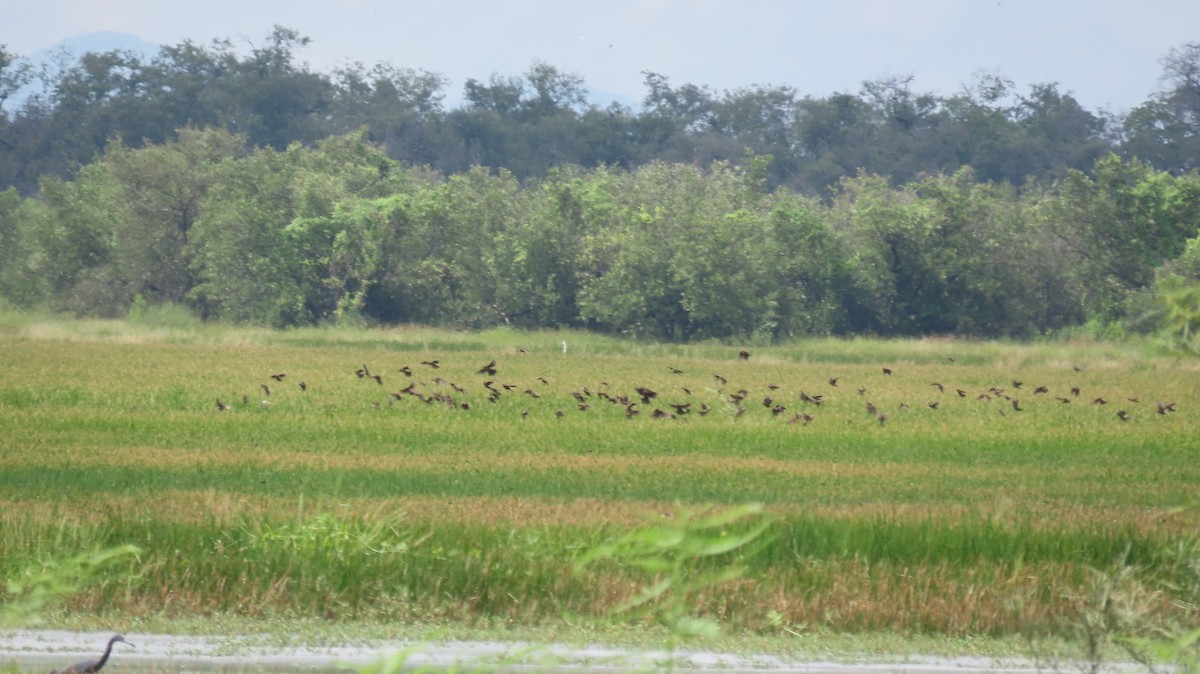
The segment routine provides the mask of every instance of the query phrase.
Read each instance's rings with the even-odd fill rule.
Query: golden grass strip
[[[19,524],[49,525],[98,524],[110,520],[114,513],[137,513],[163,522],[226,523],[246,518],[287,519],[324,512],[371,518],[400,514],[406,521],[431,525],[473,523],[512,528],[551,526],[592,526],[610,524],[628,528],[645,524],[648,517],[673,513],[676,506],[670,502],[637,500],[618,501],[584,498],[566,500],[508,496],[417,496],[300,501],[292,498],[215,491],[167,490],[152,494],[91,496],[78,499],[57,495],[43,499],[0,499],[0,527]],[[1043,530],[1084,529],[1102,524],[1129,526],[1140,531],[1168,534],[1188,532],[1200,526],[1200,513],[1129,507],[1091,507],[1067,503],[1052,504],[1040,503],[1034,508],[1020,508],[1018,503],[999,501],[988,507],[971,507],[955,504],[872,503],[828,506],[773,505],[768,510],[781,517],[803,516],[830,519],[875,519],[900,522],[941,521],[951,524],[969,519],[989,519],[998,523],[1017,523]]]
[[[462,448],[440,455],[406,453],[401,446],[390,453],[343,454],[297,451],[275,448],[238,448],[194,449],[129,446],[118,450],[78,446],[34,453],[14,451],[0,456],[0,468],[104,467],[137,467],[165,469],[200,467],[285,468],[319,471],[366,470],[389,471],[418,471],[461,470],[465,466],[506,470],[595,472],[609,475],[619,472],[651,472],[663,474],[728,473],[733,471],[800,478],[857,479],[900,481],[917,479],[961,483],[974,494],[980,490],[970,481],[993,480],[1017,485],[1030,474],[1028,467],[990,465],[970,467],[940,463],[907,463],[883,461],[782,460],[762,457],[694,455],[650,456],[536,452],[505,452]],[[1059,471],[1077,481],[1100,480],[1112,474],[1110,468],[1102,466],[1070,466]]]

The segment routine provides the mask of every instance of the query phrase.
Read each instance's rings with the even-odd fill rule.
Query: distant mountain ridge
[[[40,63],[51,63],[61,55],[68,54],[76,58],[88,52],[104,52],[116,50],[125,50],[134,52],[146,58],[152,58],[157,54],[162,45],[145,40],[136,34],[111,31],[100,31],[73,36],[58,43],[24,56],[30,62],[36,66]]]
[[[159,52],[161,45],[143,39],[136,34],[110,31],[100,31],[75,36],[29,54],[19,55],[36,70],[46,68],[54,72],[67,68],[76,63],[79,57],[87,53],[100,53],[117,50],[129,51],[136,54],[144,60],[153,59]],[[0,108],[14,110],[20,107],[36,91],[39,84],[35,83],[13,93]]]

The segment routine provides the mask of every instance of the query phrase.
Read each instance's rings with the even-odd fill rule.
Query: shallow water
[[[665,671],[667,661],[673,659],[676,671],[715,673],[731,672],[833,674],[948,674],[1001,673],[1024,674],[1040,671],[1035,662],[1012,659],[906,657],[887,662],[844,661],[806,661],[774,656],[749,656],[697,651],[677,651],[672,659],[666,652],[640,652],[600,647],[576,648],[493,642],[390,643],[367,646],[312,647],[272,645],[268,639],[132,634],[125,635],[134,647],[118,644],[101,674],[227,674],[233,672],[303,672],[307,674],[343,674],[380,661],[384,657],[403,658],[404,669],[429,671],[512,672],[636,672]],[[50,631],[0,631],[0,670],[14,666],[20,672],[45,674],[81,660],[98,657],[112,633],[85,633]],[[1080,671],[1080,663],[1043,663],[1042,671]],[[1137,670],[1132,665],[1118,664],[1103,668],[1102,672],[1125,674]]]

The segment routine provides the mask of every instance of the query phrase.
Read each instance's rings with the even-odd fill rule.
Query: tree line
[[[840,179],[861,169],[902,184],[931,173],[951,173],[970,165],[980,181],[1015,183],[1062,179],[1070,168],[1088,172],[1098,159],[1112,151],[1125,158],[1138,157],[1156,169],[1178,173],[1197,168],[1200,149],[1200,42],[1171,49],[1163,58],[1163,89],[1125,115],[1087,110],[1055,83],[1032,84],[1025,92],[1000,74],[981,75],[959,91],[943,95],[920,91],[912,77],[886,77],[863,83],[859,91],[814,98],[787,86],[753,86],[724,91],[690,83],[675,85],[664,74],[644,72],[645,94],[639,109],[591,103],[584,79],[537,61],[522,75],[467,79],[458,108],[444,106],[448,81],[437,73],[382,63],[348,65],[327,73],[313,71],[297,57],[309,39],[279,26],[260,45],[240,54],[228,40],[165,46],[152,58],[124,50],[85,54],[72,62],[38,69],[0,45],[0,190],[13,185],[24,195],[35,194],[41,176],[69,177],[73,168],[90,161],[114,137],[133,144],[166,142],[182,127],[217,127],[244,135],[251,146],[284,150],[295,141],[307,145],[361,128],[392,159],[456,175],[477,166],[508,170],[521,180],[545,176],[551,168],[568,165],[634,168],[655,161],[708,165],[716,160],[738,164],[746,154],[773,156],[766,185],[823,197]]]
[[[1047,187],[981,181],[970,166],[898,185],[865,170],[838,180],[826,200],[769,185],[771,157],[748,157],[740,165],[651,162],[635,168],[561,166],[536,179],[519,180],[512,172],[476,167],[453,175],[393,160],[362,131],[284,148],[254,147],[241,135],[215,128],[183,128],[174,140],[132,148],[116,139],[68,180],[44,177],[37,197],[22,197],[12,188],[0,195],[0,296],[9,304],[119,317],[135,306],[169,303],[187,307],[205,319],[285,327],[346,321],[405,322],[472,328],[506,325],[529,328],[565,326],[668,340],[761,339],[820,334],[1034,336],[1086,324],[1131,326],[1168,310],[1170,293],[1200,281],[1200,173],[1175,174],[1111,154]]]
[[[1200,120],[1200,44],[1173,50],[1164,59],[1168,88],[1121,120],[1090,114],[1051,84],[1017,97],[1003,78],[982,78],[973,90],[947,98],[911,93],[908,79],[867,82],[860,94],[801,99],[786,87],[717,93],[649,73],[643,110],[590,106],[581,80],[537,63],[523,77],[467,82],[464,107],[444,112],[439,76],[380,65],[319,75],[295,64],[294,50],[306,40],[281,27],[264,47],[239,58],[227,43],[165,47],[149,64],[119,52],[85,55],[47,90],[0,116],[0,175],[9,189],[0,193],[0,302],[111,317],[153,304],[182,305],[205,319],[285,326],[351,321],[457,326],[573,327],[661,339],[771,339],[820,334],[1030,336],[1087,326],[1094,331],[1168,329],[1177,343],[1194,346],[1200,315],[1200,174],[1195,169]],[[0,48],[0,100],[33,76]]]

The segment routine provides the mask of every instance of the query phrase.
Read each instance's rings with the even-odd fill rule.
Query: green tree
[[[756,200],[749,194],[742,172],[724,164],[716,164],[707,173],[685,165],[656,163],[641,168],[631,174],[610,198],[618,206],[597,214],[606,221],[588,236],[581,256],[579,302],[581,317],[609,330],[680,340],[713,337],[747,336],[760,330],[769,333],[774,329],[777,294],[768,265],[771,255],[769,229],[756,209]]]
[[[245,140],[222,130],[201,130],[186,128],[178,130],[178,138],[166,143],[133,149],[118,142],[110,142],[100,163],[119,185],[124,217],[115,222],[112,273],[131,294],[120,300],[128,306],[138,294],[151,302],[182,302],[193,287],[190,237],[206,194],[219,178],[217,170],[222,161],[241,155],[245,150]]]
[[[219,178],[209,191],[189,239],[193,252],[192,262],[195,284],[189,294],[190,300],[204,318],[280,327],[310,322],[314,319],[306,310],[303,296],[285,253],[283,230],[295,216],[293,185],[300,170],[293,158],[272,149],[261,149],[237,161],[227,162],[218,168]]]
[[[1200,229],[1200,178],[1193,176],[1176,177],[1153,169],[1147,164],[1137,160],[1123,161],[1114,154],[1097,161],[1091,176],[1072,170],[1059,187],[1058,197],[1050,203],[1046,213],[1052,231],[1072,257],[1072,267],[1086,293],[1083,302],[1088,315],[1107,322],[1123,319],[1126,313],[1124,302],[1130,293],[1150,286],[1154,281],[1155,268],[1183,253],[1187,239],[1195,236]]]
[[[312,323],[360,311],[371,284],[369,277],[376,265],[371,254],[376,245],[369,221],[360,216],[358,200],[374,199],[395,191],[406,180],[403,172],[360,133],[326,139],[313,149],[296,144],[283,153],[264,149],[245,158],[225,163],[206,198],[191,241],[196,284],[189,295],[205,316],[279,326]]]
[[[1127,156],[1140,158],[1159,169],[1180,174],[1200,167],[1200,42],[1190,42],[1176,48],[1172,48],[1162,60],[1164,81],[1167,86],[1128,114],[1124,121],[1124,140],[1121,151]]]
[[[898,188],[890,187],[883,177],[864,174],[842,181],[832,208],[837,233],[848,260],[850,282],[844,293],[848,331],[896,335],[959,333],[982,335],[1024,335],[1036,327],[1039,314],[1035,303],[1029,257],[1035,246],[1028,231],[1028,224],[1016,207],[1016,195],[1010,187],[977,183],[969,166],[950,176],[936,176]]]
[[[365,126],[368,140],[383,147],[390,158],[416,164],[433,164],[439,161],[445,141],[440,120],[443,114],[442,103],[447,80],[442,76],[421,70],[399,68],[386,64],[377,64],[368,68],[359,63],[335,70],[330,114],[333,119],[331,125],[337,133],[348,133]]]
[[[113,276],[114,233],[127,214],[120,196],[122,188],[102,164],[94,164],[81,168],[70,183],[52,177],[43,180],[38,200],[40,206],[25,211],[22,240],[30,247],[31,256],[25,262],[25,273],[36,279],[42,290],[36,294],[47,299],[51,307],[92,315],[119,315],[122,311],[121,300],[132,296]]]
[[[863,100],[851,94],[837,93],[825,98],[806,97],[797,103],[796,117],[792,127],[792,146],[800,159],[796,177],[789,185],[803,193],[826,196],[830,187],[843,177],[853,175],[859,168],[868,166],[873,140],[870,127],[866,122],[871,113]]]
[[[17,289],[22,283],[23,271],[21,265],[26,255],[23,244],[19,212],[22,200],[14,187],[0,193],[0,299],[11,301],[24,294]]]
[[[778,190],[767,202],[767,224],[773,244],[769,250],[773,256],[767,267],[774,270],[774,282],[778,284],[777,333],[781,336],[824,335],[846,330],[846,319],[842,295],[849,282],[849,274],[843,250],[839,245],[827,219],[827,210],[815,200]]]

